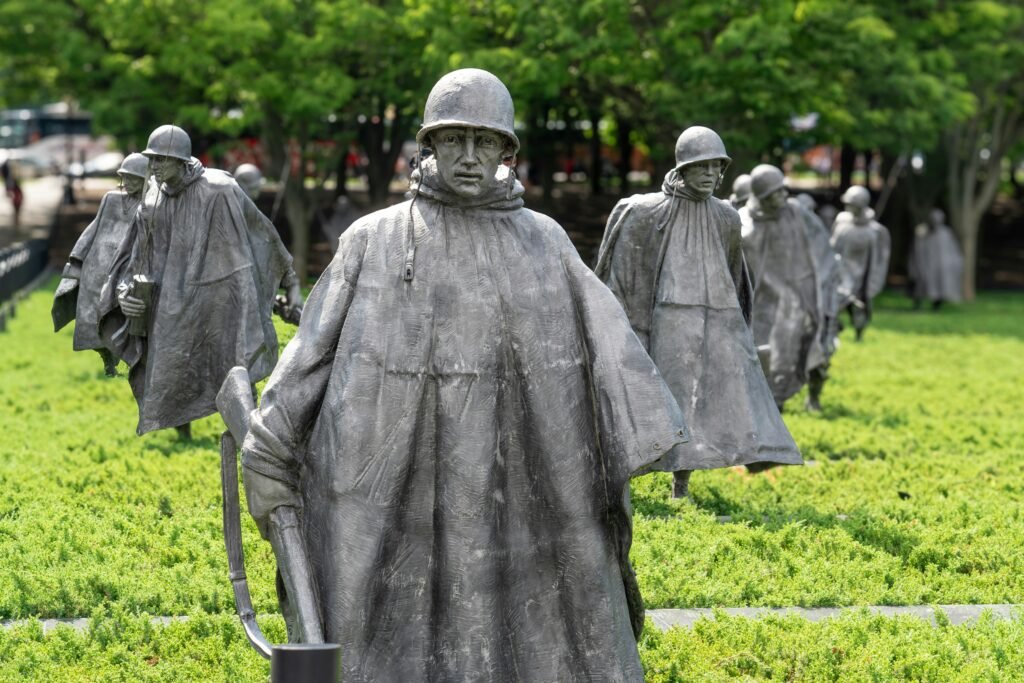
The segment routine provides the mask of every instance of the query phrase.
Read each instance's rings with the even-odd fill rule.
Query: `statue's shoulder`
[[[623,212],[627,211],[641,215],[646,215],[652,213],[669,200],[665,193],[660,192],[642,193],[633,195],[621,199],[616,205],[614,212]]]

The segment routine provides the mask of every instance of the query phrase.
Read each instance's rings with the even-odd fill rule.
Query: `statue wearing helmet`
[[[278,507],[301,509],[323,622],[309,631],[300,624],[290,638],[322,628],[324,640],[341,644],[344,681],[638,681],[644,677],[634,638],[643,624],[643,608],[628,556],[630,532],[629,476],[664,459],[687,434],[677,405],[635,336],[614,296],[582,262],[563,229],[551,219],[523,208],[523,189],[503,162],[517,151],[511,95],[494,74],[466,68],[443,76],[429,95],[418,140],[426,152],[414,173],[409,201],[360,218],[341,235],[334,259],[308,297],[303,323],[271,377],[243,446],[243,471],[250,511],[262,530]],[[292,556],[282,549],[277,561],[288,565]]]
[[[774,166],[762,163],[751,171],[751,197],[740,213],[743,229],[743,250],[754,278],[753,329],[757,345],[768,347],[768,379],[779,408],[807,382],[809,386],[808,410],[820,410],[820,395],[826,379],[829,360],[834,348],[838,277],[838,262],[823,224],[796,200],[789,198],[782,171]]]
[[[944,211],[936,208],[929,213],[928,220],[916,227],[908,261],[908,274],[912,284],[911,294],[916,308],[920,307],[923,300],[930,299],[934,310],[938,310],[944,301],[959,302],[962,298],[962,284],[963,256],[953,230],[947,225]]]
[[[744,206],[748,200],[751,192],[751,179],[749,174],[741,174],[733,180],[732,193],[729,198],[731,205],[738,210]]]
[[[720,137],[711,129],[697,126],[686,129],[676,141],[676,167],[666,176],[661,192],[637,195],[621,200],[610,214],[595,270],[620,300],[638,337],[642,340],[679,403],[692,435],[691,442],[677,447],[673,491],[674,497],[687,497],[690,470],[745,465],[760,468],[768,464],[798,464],[803,463],[794,441],[781,419],[759,363],[749,324],[752,290],[742,252],[739,215],[728,203],[712,196],[730,159]]]
[[[852,186],[840,197],[846,209],[838,214],[833,226],[831,239],[833,248],[841,256],[845,279],[849,284],[842,293],[842,306],[849,314],[854,327],[857,341],[861,341],[865,330],[871,319],[873,298],[883,290],[886,282],[891,251],[889,231],[874,218],[874,212],[870,207],[870,193],[864,186]]]
[[[141,154],[134,153],[126,156],[118,170],[121,188],[105,193],[96,216],[79,238],[72,250],[55,295],[51,313],[55,331],[60,331],[69,321],[76,320],[72,346],[76,350],[96,349],[103,361],[107,376],[116,376],[117,359],[104,345],[100,337],[99,322],[100,294],[117,249],[129,230],[142,197],[148,173],[148,159]]]
[[[133,216],[135,222],[118,246],[100,296],[100,333],[105,346],[130,366],[129,381],[139,407],[138,434],[174,426],[187,438],[191,421],[216,412],[215,396],[230,368],[245,364],[254,382],[268,375],[276,362],[278,342],[271,318],[274,296],[292,260],[271,223],[257,211],[246,210],[252,203],[228,173],[206,168],[191,155],[191,142],[185,130],[171,124],[153,130],[144,153],[153,178]]]

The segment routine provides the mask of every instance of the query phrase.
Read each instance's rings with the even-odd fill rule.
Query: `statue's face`
[[[762,208],[770,213],[775,213],[779,211],[785,206],[788,195],[788,191],[783,186],[763,197],[760,201]]]
[[[177,158],[157,155],[150,157],[150,170],[158,182],[173,185],[180,181],[184,174],[185,170],[185,162]]]
[[[133,195],[139,194],[144,187],[145,179],[135,175],[125,174],[121,176],[123,188],[128,194]]]
[[[502,136],[488,130],[473,128],[452,128],[439,129],[431,134],[431,143],[437,162],[438,171],[449,188],[459,196],[469,198],[480,196],[494,181],[496,171],[506,151],[505,141]]]
[[[681,168],[679,172],[685,184],[705,197],[710,197],[716,188],[722,172],[722,161],[716,159],[689,164]]]

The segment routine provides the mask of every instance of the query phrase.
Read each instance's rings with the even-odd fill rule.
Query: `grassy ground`
[[[633,560],[649,607],[1024,602],[1024,519],[1024,382],[1024,295],[987,295],[977,304],[931,313],[913,313],[897,298],[884,298],[863,344],[845,334],[826,389],[823,415],[804,414],[801,395],[789,402],[785,418],[812,467],[780,469],[753,477],[741,471],[697,472],[691,485],[695,503],[670,501],[668,475],[652,475],[634,481],[635,533]],[[223,426],[215,416],[194,424],[194,441],[183,445],[171,432],[135,437],[136,410],[124,378],[105,379],[98,355],[72,352],[70,329],[54,335],[49,325],[50,290],[29,297],[0,343],[0,618],[88,616],[98,609],[106,636],[64,633],[42,639],[32,626],[0,635],[0,679],[23,678],[29,671],[40,680],[83,680],[59,651],[71,647],[84,671],[98,671],[116,658],[127,680],[196,680],[194,665],[208,667],[229,680],[258,680],[265,670],[246,650],[235,622],[221,535],[217,438]],[[1024,679],[1022,621],[934,630],[922,622],[858,615],[825,625],[794,619],[721,619],[689,632],[649,633],[642,647],[651,680],[827,680],[893,680],[950,680],[933,672],[958,671],[963,680],[1001,680],[988,673],[1013,670]],[[274,612],[271,554],[250,523],[246,525],[246,553],[257,612]],[[131,614],[196,614],[188,624],[153,630]],[[229,676],[224,661],[248,661]],[[733,523],[717,524],[717,515],[731,515]]]

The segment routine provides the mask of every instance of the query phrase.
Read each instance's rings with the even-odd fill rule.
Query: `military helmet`
[[[149,161],[142,153],[133,153],[124,158],[117,172],[120,175],[132,175],[142,178],[146,178],[148,174],[148,169]]]
[[[727,155],[724,143],[719,135],[709,128],[701,126],[692,126],[683,131],[677,139],[675,147],[676,169],[689,164],[718,159],[723,162],[723,169],[731,162],[731,158]]]
[[[191,141],[188,135],[182,128],[168,124],[159,127],[153,131],[148,140],[147,147],[142,153],[147,156],[165,156],[179,159],[188,162],[191,157]]]
[[[861,208],[868,208],[870,204],[870,194],[866,187],[855,185],[848,188],[846,192],[842,195],[841,200],[845,205],[852,205]]]
[[[751,171],[751,193],[760,200],[779,189],[784,187],[785,181],[784,175],[780,169],[770,164],[760,164]]]
[[[423,145],[429,132],[442,128],[455,126],[481,128],[501,134],[513,144],[514,151],[518,152],[520,144],[514,130],[514,105],[508,89],[495,75],[482,69],[468,68],[449,72],[437,82],[429,93],[425,107],[422,124],[416,136],[417,143]]]
[[[744,202],[749,198],[751,191],[751,176],[748,174],[741,174],[734,179],[732,187],[732,200],[740,203]]]
[[[233,175],[237,183],[250,195],[258,191],[262,178],[262,174],[259,168],[252,164],[245,163],[238,166]]]

